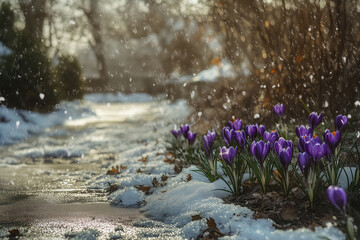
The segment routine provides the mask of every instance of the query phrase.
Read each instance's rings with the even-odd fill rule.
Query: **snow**
[[[136,206],[136,205],[141,203],[144,199],[144,193],[137,191],[136,188],[132,187],[125,187],[125,188],[117,190],[109,196],[110,203],[117,205],[128,206]]]
[[[106,103],[109,105],[112,103],[136,103],[157,101],[157,98],[156,98],[144,93],[125,94],[120,92],[113,94],[114,93],[100,94],[101,93],[88,94],[84,96],[84,101],[78,101],[69,102],[65,101],[56,106],[55,111],[47,114],[43,114],[27,111],[7,108],[3,106],[0,106],[0,145],[13,144],[34,134],[42,132],[47,128],[65,123],[69,125],[84,124],[80,119],[86,119],[88,124],[94,121],[98,121],[97,115],[103,113],[97,113],[92,110],[90,105],[94,103]],[[68,154],[60,149],[55,150],[51,152],[60,151],[58,155],[64,156]],[[131,112],[130,116],[126,116],[129,118],[136,115],[136,112]],[[48,134],[66,134],[59,132],[52,132]],[[76,150],[71,152],[77,152],[81,155],[81,150]],[[7,100],[5,99],[0,99],[0,103]],[[126,108],[123,112],[129,112]],[[47,97],[40,94],[40,97]],[[118,121],[118,119],[113,119],[114,121]],[[110,119],[103,119],[104,121]],[[142,110],[146,111],[147,109]]]
[[[218,65],[212,66],[211,68],[207,69],[204,70],[193,76],[188,75],[179,77],[177,78],[176,82],[182,83],[189,82],[217,82],[219,78],[235,78],[237,75],[233,68],[233,66],[228,61],[224,60]]]
[[[125,93],[117,92],[119,93],[98,93],[88,94],[84,96],[84,99],[91,102],[98,103],[104,103],[123,102],[146,102],[153,101],[157,100],[153,96],[143,93],[123,94]]]
[[[0,41],[0,57],[2,56],[6,56],[11,54],[13,52],[8,48]]]

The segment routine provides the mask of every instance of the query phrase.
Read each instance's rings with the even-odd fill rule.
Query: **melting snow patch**
[[[92,229],[86,229],[80,232],[74,232],[66,233],[65,236],[67,239],[76,240],[95,240],[100,236],[100,232],[96,230]]]
[[[126,206],[135,206],[141,203],[144,199],[144,194],[133,187],[126,187],[122,189],[120,189],[109,195],[108,199],[109,199],[112,204]]]

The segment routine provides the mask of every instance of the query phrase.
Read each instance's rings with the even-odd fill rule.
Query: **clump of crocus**
[[[219,177],[226,183],[230,190],[227,192],[229,192],[235,195],[239,195],[241,192],[241,185],[244,173],[245,173],[246,167],[245,161],[243,157],[243,155],[238,153],[238,147],[235,147],[235,148],[231,146],[230,148],[223,147],[219,149],[220,157],[222,163],[222,167],[224,174],[224,175],[228,177],[230,181],[230,184],[223,176]]]
[[[277,168],[278,172],[277,172],[279,176],[275,176],[275,178],[281,185],[286,196],[289,192],[291,190],[288,169],[290,163],[291,163],[293,152],[293,146],[292,141],[288,140],[286,140],[283,138],[279,138],[279,140],[274,144],[274,148],[277,155],[279,161],[275,161],[275,164]]]
[[[319,165],[320,160],[324,157],[327,152],[327,144],[319,142],[318,137],[313,138],[305,144],[305,153],[299,153],[298,158],[298,164],[302,173],[303,173],[304,179],[303,191],[308,195],[309,202],[311,207],[313,207],[315,198],[318,193],[318,189],[320,185],[321,181],[319,181],[321,177],[321,171]]]
[[[322,114],[318,114],[318,113],[313,112],[309,115],[309,119],[308,120],[310,128],[312,129],[312,133],[314,133],[315,128],[322,122]]]
[[[254,140],[257,134],[257,127],[256,125],[248,124],[250,125],[246,125],[245,130],[246,135],[248,136],[250,140]]]
[[[273,110],[275,114],[281,118],[282,118],[283,114],[284,116],[284,111],[285,109],[283,104],[275,104],[277,105],[273,106]]]
[[[347,124],[348,122],[348,118],[344,115],[338,115],[335,120],[335,129],[339,131],[343,129]]]
[[[329,186],[327,189],[327,194],[328,198],[333,205],[346,217],[347,217],[346,226],[346,239],[349,240],[354,240],[355,238],[355,229],[353,223],[353,219],[346,214],[347,198],[347,194],[343,188],[336,186]]]
[[[255,161],[252,159],[247,159],[248,161],[248,165],[257,179],[261,186],[263,193],[266,193],[269,182],[271,178],[272,172],[272,162],[270,161],[265,161],[266,158],[270,150],[270,144],[269,142],[265,143],[265,142],[261,140],[257,142],[253,141],[250,147],[250,151],[255,159],[257,160]]]

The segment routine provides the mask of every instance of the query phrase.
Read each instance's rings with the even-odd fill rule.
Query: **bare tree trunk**
[[[89,40],[89,44],[91,47],[95,55],[97,62],[97,66],[100,76],[100,77],[103,82],[104,86],[109,84],[109,78],[104,49],[104,45],[101,33],[100,15],[98,11],[98,1],[96,0],[90,0],[90,10],[82,9],[84,12],[91,26],[91,31],[93,39],[93,41]]]
[[[19,0],[19,5],[22,12],[24,16],[25,22],[25,32],[34,38],[37,42],[41,42],[43,38],[43,29],[44,21],[47,16],[46,9],[45,10],[46,0]]]

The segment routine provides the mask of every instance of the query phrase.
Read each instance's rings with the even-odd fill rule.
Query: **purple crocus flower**
[[[220,156],[222,160],[226,162],[226,163],[232,167],[233,165],[233,163],[237,153],[237,146],[235,149],[231,146],[230,148],[226,148],[226,147],[219,148]]]
[[[246,143],[246,135],[244,130],[239,131],[238,129],[238,131],[234,131],[233,134],[233,139],[235,140],[239,147],[244,148]]]
[[[308,118],[310,129],[311,127],[312,131],[321,123],[322,119],[322,114],[317,114],[319,113],[312,112],[309,116],[309,120]]]
[[[300,137],[298,143],[298,147],[300,152],[305,152],[305,147],[306,143],[307,143],[311,140],[313,140],[318,143],[320,144],[322,143],[320,138],[316,135],[312,136],[313,135],[307,135]]]
[[[327,190],[327,195],[332,204],[337,208],[344,214],[345,214],[346,207],[347,203],[347,195],[344,189],[340,187],[336,186],[329,186]]]
[[[335,129],[340,131],[340,130],[346,126],[348,122],[348,118],[344,115],[338,115],[335,120]]]
[[[277,105],[273,106],[273,110],[275,114],[279,116],[281,118],[283,116],[284,112],[284,105],[282,104],[275,104]]]
[[[187,134],[189,130],[189,125],[187,124],[183,125],[181,125],[180,128],[182,133],[185,138],[187,138]]]
[[[262,169],[264,161],[266,157],[269,152],[270,148],[270,144],[265,142],[261,140],[258,142],[253,141],[250,147],[250,150],[252,154],[260,164],[261,169]]]
[[[222,132],[223,138],[227,146],[231,146],[232,142],[232,137],[234,130],[232,129],[229,128],[231,127],[224,127],[222,130]]]
[[[187,138],[188,140],[190,145],[192,145],[194,142],[196,138],[196,133],[194,132],[188,131],[187,134]]]
[[[203,145],[205,149],[206,155],[209,157],[211,157],[212,150],[214,142],[216,136],[216,132],[210,132],[209,129],[207,135],[204,135]]]
[[[171,131],[175,138],[178,138],[182,133],[181,129],[174,129]]]
[[[276,152],[278,156],[280,152],[283,149],[287,148],[291,148],[292,151],[293,147],[293,144],[291,140],[285,140],[285,139],[281,137],[281,138],[277,139],[279,140],[275,142],[274,145],[275,152]]]
[[[257,130],[257,134],[261,136],[262,138],[263,136],[263,135],[266,129],[265,125],[260,125],[256,124]]]
[[[250,125],[246,125],[245,130],[245,131],[247,135],[252,141],[256,136],[257,132],[257,128],[256,125],[248,124]]]
[[[292,159],[292,153],[293,155],[292,148],[288,147],[286,148],[284,148],[279,151],[278,158],[280,162],[284,168],[285,172],[287,172],[288,167]]]
[[[305,150],[309,155],[315,164],[317,164],[320,159],[327,154],[327,147],[326,143],[320,143],[316,140],[314,138],[305,144]]]
[[[330,132],[327,128],[325,131],[324,138],[324,140],[329,147],[332,153],[334,153],[336,148],[340,142],[341,140],[341,132],[339,131]]]
[[[307,180],[308,176],[310,169],[311,163],[309,155],[305,152],[303,153],[299,153],[298,158],[298,164],[302,173]]]
[[[242,124],[242,120],[236,119],[232,120],[234,121],[229,121],[228,123],[229,127],[235,131],[240,130],[241,130]]]
[[[286,172],[291,161],[293,152],[293,145],[291,140],[285,140],[285,139],[281,137],[274,145],[275,151],[277,154],[278,158],[280,162],[283,166]]]
[[[279,135],[278,135],[277,131],[274,130],[270,132],[265,131],[263,136],[265,141],[265,142],[269,142],[270,144],[270,148],[273,149],[274,145],[275,142],[279,139]]]
[[[300,138],[304,136],[311,135],[312,133],[312,132],[311,128],[307,128],[303,125],[299,126],[297,126],[296,129],[296,133],[298,137],[299,138]]]

